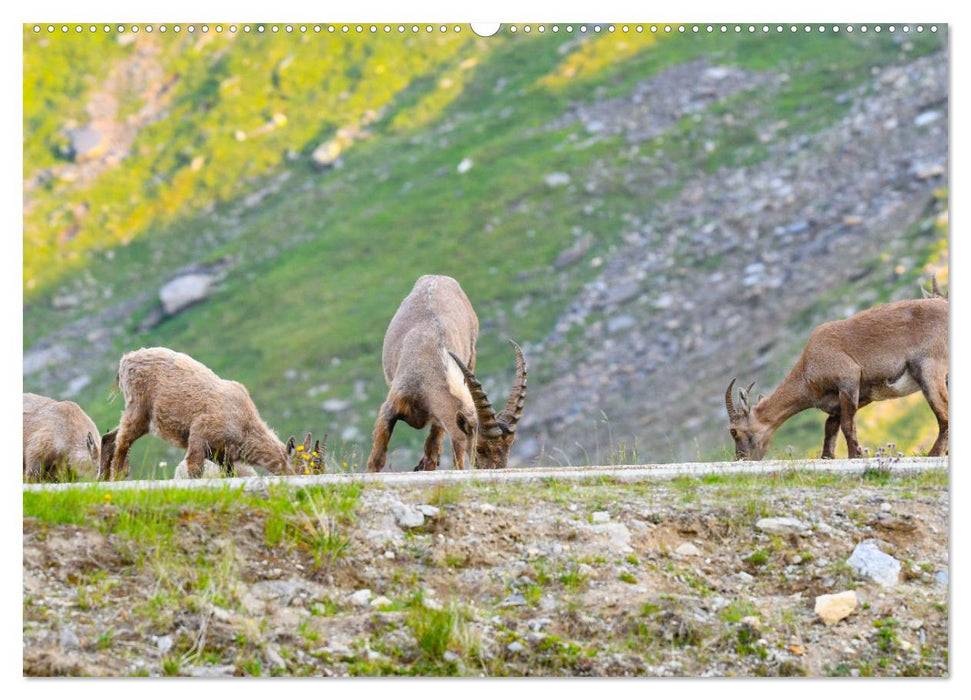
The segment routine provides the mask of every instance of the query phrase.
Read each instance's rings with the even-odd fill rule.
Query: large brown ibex
[[[221,379],[206,366],[187,355],[165,348],[141,348],[126,354],[120,359],[117,381],[125,401],[125,409],[118,427],[106,435],[99,477],[111,480],[125,477],[129,472],[128,452],[132,443],[149,432],[178,447],[188,449],[185,458],[188,476],[196,478],[203,474],[205,459],[212,460],[222,465],[227,473],[233,473],[233,465],[238,462],[263,467],[275,474],[293,474],[296,455],[300,453],[292,436],[285,445],[261,418],[246,388],[238,382]]]
[[[422,429],[431,422],[430,432],[425,442],[423,455],[415,471],[437,469],[445,432],[450,435],[456,469],[464,469],[469,448],[475,446],[474,467],[490,469],[505,467],[522,412],[526,393],[526,362],[518,345],[510,340],[516,355],[516,376],[505,408],[497,414],[474,374],[478,321],[470,302],[458,283],[452,277],[427,275],[418,279],[411,292],[401,303],[390,324],[384,340],[382,359],[385,377],[390,389],[376,422],[368,471],[379,471],[384,468],[389,440],[396,421],[402,420],[415,429]]]
[[[862,451],[857,439],[854,419],[857,409],[872,402],[896,398],[922,391],[938,421],[939,434],[930,451],[931,456],[946,454],[948,437],[948,300],[939,296],[926,299],[899,301],[878,306],[842,320],[822,324],[813,331],[802,354],[778,388],[769,396],[751,406],[748,394],[752,386],[738,391],[738,406],[733,399],[734,378],[729,385],[724,397],[737,459],[761,460],[764,456],[774,433],[788,418],[806,409],[815,407],[830,415],[825,424],[822,458],[833,458],[838,433],[841,428],[846,440],[850,459],[861,456]]]
[[[59,401],[32,393],[23,393],[23,477],[25,481],[60,480],[65,479],[92,478],[96,476],[101,452],[101,438],[94,422],[76,403],[69,401]]]

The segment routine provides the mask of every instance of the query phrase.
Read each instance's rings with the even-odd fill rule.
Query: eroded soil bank
[[[660,482],[623,483],[610,479],[412,486],[349,484],[293,488],[136,492],[89,490],[24,494],[24,675],[626,675],[671,676],[777,675],[948,675],[948,543],[949,495],[946,469],[904,475],[873,468],[861,476],[802,472],[686,477]],[[881,585],[847,563],[856,546],[868,539],[901,564],[896,584]],[[858,603],[848,617],[828,627],[814,611],[817,596],[855,590]],[[794,518],[798,523],[775,527],[767,518]]]

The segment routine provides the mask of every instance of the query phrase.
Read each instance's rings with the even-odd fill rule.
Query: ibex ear
[[[765,397],[764,395],[760,393],[758,396],[758,402],[759,402],[763,401]]]
[[[311,448],[312,438],[312,434],[309,432],[307,432],[303,445],[304,446],[304,450],[309,452]]]
[[[921,287],[921,289],[922,297],[926,299],[928,298],[932,298],[934,295],[931,293],[925,288]]]
[[[294,436],[290,436],[286,444],[286,448],[288,456],[292,456],[296,450],[296,444]]]
[[[92,433],[88,431],[86,438],[86,446],[89,453],[93,460],[97,455],[97,444]]]

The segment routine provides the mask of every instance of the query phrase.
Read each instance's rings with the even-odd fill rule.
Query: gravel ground
[[[733,474],[717,469],[652,480],[645,468],[579,471],[573,478],[517,478],[530,470],[508,470],[498,479],[445,478],[445,473],[334,481],[318,485],[265,483],[260,488],[149,491],[77,488],[41,493],[25,487],[23,668],[25,675],[145,675],[218,676],[261,675],[534,675],[551,676],[948,675],[948,479],[945,460],[917,460],[891,468],[870,461],[864,471],[836,461],[827,472],[777,463],[774,471]],[[816,611],[817,597],[839,593],[855,596],[849,615],[829,626]],[[856,565],[861,548],[869,548],[892,574]],[[215,504],[197,500],[213,493],[226,494]]]

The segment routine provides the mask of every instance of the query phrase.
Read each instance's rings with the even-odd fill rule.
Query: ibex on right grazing
[[[948,437],[948,301],[936,291],[937,295],[927,299],[899,301],[878,306],[843,320],[821,324],[813,331],[801,356],[780,385],[770,396],[750,406],[747,389],[739,389],[739,406],[733,400],[734,378],[729,385],[724,397],[737,459],[762,460],[777,428],[796,413],[814,407],[828,414],[825,426],[822,458],[833,458],[838,433],[841,428],[846,440],[850,459],[861,456],[854,420],[857,409],[872,402],[896,398],[922,391],[938,421],[939,434],[930,451],[931,456],[946,454]]]
[[[522,412],[526,393],[526,364],[520,347],[510,340],[516,355],[516,376],[505,408],[497,414],[473,373],[478,329],[477,317],[464,291],[452,277],[427,275],[419,278],[410,294],[402,301],[389,326],[383,345],[383,369],[390,390],[376,421],[368,471],[381,471],[385,465],[388,443],[395,424],[400,419],[417,430],[432,425],[424,446],[424,453],[415,471],[437,469],[445,432],[451,437],[455,469],[465,469],[466,451],[474,445],[476,468],[505,468]]]

